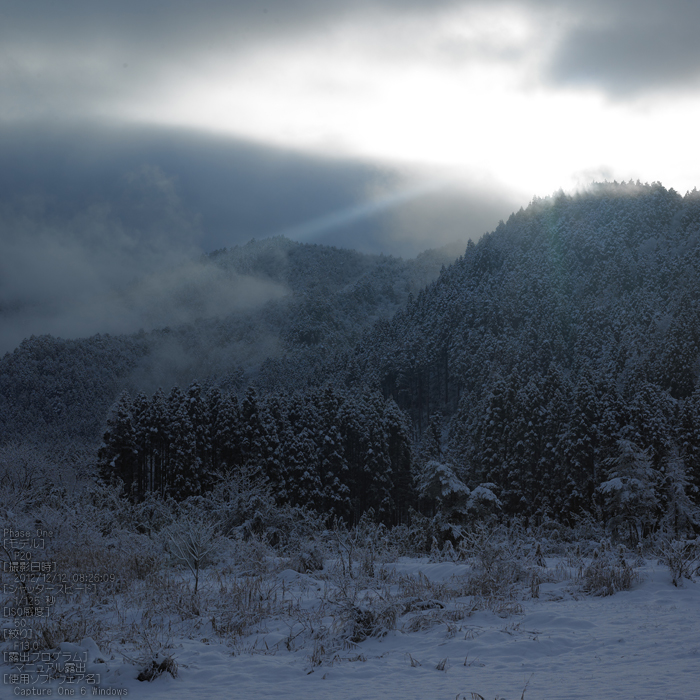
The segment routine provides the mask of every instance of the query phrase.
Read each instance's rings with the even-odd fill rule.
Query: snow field
[[[142,698],[330,698],[463,699],[476,692],[485,698],[567,700],[612,697],[649,700],[700,698],[700,585],[687,579],[675,588],[669,569],[651,560],[636,560],[631,588],[606,597],[589,594],[572,557],[547,557],[544,568],[522,563],[523,579],[505,583],[499,595],[474,594],[474,585],[483,586],[483,567],[476,561],[432,561],[426,557],[399,557],[392,561],[374,561],[373,572],[357,561],[351,578],[347,560],[328,557],[322,570],[301,573],[287,568],[289,558],[266,556],[242,562],[238,555],[202,572],[198,597],[192,596],[192,575],[186,570],[159,572],[160,579],[135,582],[129,591],[110,593],[102,602],[82,600],[84,617],[90,619],[96,637],[59,643],[58,649],[80,649],[89,656],[88,667],[101,673],[101,688]],[[152,659],[173,658],[177,665],[176,678],[166,672],[146,683],[136,679]],[[81,600],[64,601],[59,615],[75,620]],[[14,687],[0,684],[0,697],[17,697]],[[43,686],[58,694],[59,678]],[[533,571],[541,583],[533,587]]]

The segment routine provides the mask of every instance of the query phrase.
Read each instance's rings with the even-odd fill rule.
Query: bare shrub
[[[143,500],[137,503],[129,503],[129,528],[143,534],[153,537],[173,523],[178,506],[172,499],[166,500],[152,492],[147,492]]]
[[[270,579],[262,576],[238,576],[216,573],[217,590],[206,599],[208,613],[211,617],[212,628],[218,636],[236,639],[244,636],[251,627],[265,619],[281,613],[285,604],[278,594],[278,584]]]
[[[236,471],[218,475],[218,480],[213,490],[203,500],[207,509],[221,522],[221,533],[240,539],[256,538],[268,545],[282,549],[295,548],[301,543],[313,538],[322,530],[323,517],[305,508],[278,504],[271,486],[258,468],[252,467],[242,467]]]
[[[271,562],[271,558],[275,551],[261,538],[254,535],[246,539],[240,538],[235,540],[231,543],[231,547],[234,559],[240,563],[238,567],[239,573],[242,575],[255,577],[269,573],[272,567]]]
[[[444,623],[444,616],[439,612],[431,611],[426,613],[413,616],[402,627],[403,631],[410,633],[420,632],[428,630],[440,624]]]
[[[426,530],[421,522],[416,522],[415,516],[409,525],[404,524],[396,526],[388,530],[384,539],[384,545],[388,558],[397,558],[401,556],[414,556],[426,553],[427,539]]]
[[[464,535],[459,545],[460,556],[471,561],[474,570],[468,579],[465,589],[465,594],[490,598],[510,598],[514,596],[516,584],[524,583],[530,580],[529,569],[525,560],[525,548],[520,540],[513,536],[513,532],[500,528],[489,528],[479,525],[471,532]]]
[[[447,601],[462,594],[461,588],[452,587],[443,582],[432,582],[420,571],[417,576],[403,576],[398,579],[399,595],[406,601],[407,611],[411,609],[423,609],[443,604],[439,601]]]
[[[51,618],[36,618],[33,622],[34,633],[33,638],[37,645],[34,650],[44,649],[48,650],[57,648],[62,642],[78,643],[86,637],[91,637],[100,647],[107,646],[106,630],[102,622],[89,613],[84,607],[75,607]]]
[[[161,569],[163,563],[162,558],[155,553],[145,552],[135,552],[127,558],[127,565],[135,579],[144,580]]]
[[[582,568],[584,564],[583,551],[580,543],[577,543],[575,547],[571,547],[567,550],[566,557],[566,564],[573,569],[577,570]]]
[[[666,565],[671,573],[673,585],[681,588],[684,579],[692,580],[700,571],[700,540],[679,540],[662,537],[657,544],[656,551],[660,563]]]
[[[371,509],[364,513],[357,524],[349,530],[342,520],[334,519],[332,527],[327,533],[327,540],[329,547],[337,556],[334,567],[341,578],[356,579],[385,579],[387,575],[385,564],[398,558],[398,552],[395,540],[386,526],[373,520],[374,513]],[[405,536],[407,530],[401,530]]]
[[[554,582],[568,581],[581,576],[583,571],[583,564],[582,562],[575,575],[571,570],[567,567],[565,563],[560,561],[556,565],[554,570],[553,579]]]
[[[476,566],[485,571],[491,570],[495,563],[504,559],[516,559],[524,550],[523,541],[516,541],[511,531],[503,527],[489,527],[483,524],[477,524],[473,530],[464,534],[458,544],[460,559],[472,561]]]
[[[309,573],[322,570],[324,566],[324,556],[320,547],[315,543],[309,543],[292,556],[289,562],[289,568],[300,573]]]
[[[135,629],[134,642],[138,655],[134,658],[122,653],[125,659],[142,669],[137,677],[138,681],[152,681],[164,673],[170,673],[173,678],[177,677],[178,665],[169,650],[173,648],[173,636],[170,622],[166,622],[164,617],[155,613],[154,609],[149,607],[143,614],[138,625],[134,625]]]
[[[200,569],[214,562],[216,553],[221,543],[217,525],[206,521],[203,517],[190,515],[180,519],[164,530],[166,546],[171,555],[176,562],[185,565],[194,577],[194,595],[198,592]]]
[[[371,637],[382,637],[395,628],[399,616],[400,606],[395,602],[374,600],[371,605],[360,605],[347,604],[339,610],[337,625],[341,630],[341,637],[346,638],[354,643],[359,643]]]
[[[530,578],[526,569],[516,560],[504,558],[493,562],[488,567],[477,571],[469,576],[465,589],[467,595],[487,597],[499,597],[510,598],[514,596],[514,586],[519,583],[526,583]]]
[[[176,678],[178,673],[178,664],[172,657],[168,656],[159,661],[158,659],[152,659],[147,667],[137,675],[137,680],[150,682],[164,673],[168,673],[174,678]]]
[[[591,562],[583,571],[583,581],[582,588],[585,592],[598,596],[609,596],[619,591],[628,590],[640,578],[628,564],[621,552],[619,557],[604,551],[601,555],[597,553]]]
[[[56,477],[64,473],[58,465],[52,463],[45,451],[35,445],[14,441],[0,447],[0,500],[9,510],[22,510],[33,506],[41,502],[43,494],[48,484],[56,483]]]
[[[106,538],[97,533],[92,533],[81,545],[60,540],[51,543],[51,558],[56,564],[56,570],[66,574],[69,580],[88,572],[93,576],[97,575],[99,583],[95,584],[93,595],[98,600],[104,600],[106,596],[126,591],[134,580],[144,580],[150,575],[161,569],[165,562],[163,552],[147,537],[133,533],[126,533],[118,539],[113,537]]]

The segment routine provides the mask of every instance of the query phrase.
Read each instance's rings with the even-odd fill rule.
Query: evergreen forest
[[[58,461],[79,453],[83,471],[109,483],[121,483],[125,497],[137,502],[153,495],[179,500],[206,493],[225,475],[243,470],[266,482],[278,503],[307,508],[325,516],[356,524],[365,514],[388,525],[429,517],[442,537],[473,519],[525,517],[532,523],[598,521],[615,537],[633,543],[662,528],[681,534],[699,530],[700,483],[700,192],[681,195],[661,184],[599,183],[582,192],[535,199],[455,257],[453,250],[429,251],[411,261],[271,239],[209,254],[207,263],[283,285],[286,294],[254,310],[134,335],[65,340],[44,336],[30,339],[0,360],[0,420],[2,465],[25,444],[41,447],[43,459]]]

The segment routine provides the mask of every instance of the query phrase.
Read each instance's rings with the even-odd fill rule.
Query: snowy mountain
[[[55,445],[73,441],[94,444],[106,426],[108,408],[124,388],[131,393],[121,406],[141,442],[129,452],[151,460],[148,440],[160,386],[202,391],[203,411],[214,411],[213,389],[242,399],[247,386],[255,386],[265,413],[278,413],[255,432],[277,457],[255,449],[238,462],[264,465],[270,483],[288,483],[279,497],[301,505],[303,493],[281,472],[304,451],[279,437],[286,432],[298,436],[304,426],[317,452],[324,442],[323,424],[346,446],[338,458],[341,471],[357,469],[359,462],[392,464],[388,442],[350,439],[338,426],[356,424],[359,435],[371,432],[371,415],[396,414],[387,399],[407,413],[414,444],[411,470],[419,482],[430,483],[445,463],[464,492],[484,493],[506,513],[571,522],[585,512],[634,531],[630,539],[640,538],[671,516],[680,530],[691,525],[700,481],[700,316],[700,194],[682,196],[659,185],[605,183],[580,193],[537,199],[468,249],[447,268],[443,263],[448,251],[428,252],[408,262],[275,238],[213,253],[206,260],[223,275],[277,286],[286,293],[251,309],[182,326],[128,336],[65,341],[47,337],[29,339],[0,362],[1,412],[5,440],[48,439]],[[358,419],[314,418],[323,386],[334,386],[336,400]],[[370,482],[355,478],[342,512],[360,514],[364,508],[350,505]],[[196,493],[204,473],[222,460],[210,448],[199,456]],[[434,513],[442,503],[417,493],[400,501]],[[332,487],[320,465],[310,470],[319,494]],[[101,457],[102,470],[125,447],[117,441]],[[198,305],[202,291],[195,288],[183,295],[184,303]],[[467,508],[468,495],[449,506],[452,514]],[[116,470],[130,475],[142,472],[128,461]],[[328,495],[310,499],[323,511]],[[177,432],[176,407],[166,421]],[[231,409],[229,420],[242,426],[237,410]],[[356,456],[361,443],[373,459]],[[226,445],[228,467],[238,463]],[[377,516],[384,507],[379,496],[373,507]],[[215,430],[210,421],[191,430]],[[176,390],[168,399],[175,407],[180,404]],[[387,475],[386,489],[399,488]]]
[[[628,449],[634,449],[663,505],[673,500],[669,465],[681,462],[695,494],[700,481],[700,436],[697,430],[700,407],[700,193],[683,196],[658,184],[601,184],[584,193],[535,200],[473,246],[390,321],[379,323],[360,343],[348,362],[349,372],[381,388],[409,413],[421,433],[433,422],[450,428],[447,444],[441,446],[467,484],[493,483],[508,512],[568,519],[581,510],[616,510],[620,496],[600,489],[627,459]],[[637,477],[628,471],[619,483],[631,487]],[[642,511],[648,507],[625,492]]]

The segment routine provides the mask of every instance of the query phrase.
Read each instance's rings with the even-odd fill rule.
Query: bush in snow
[[[17,510],[28,507],[40,502],[47,483],[51,483],[52,466],[46,455],[34,446],[21,443],[9,443],[0,447],[0,500],[8,509]]]
[[[150,682],[164,673],[169,673],[173,678],[177,678],[178,668],[178,663],[170,656],[165,656],[162,660],[158,657],[151,659],[146,668],[139,673],[136,680]]]
[[[271,546],[286,548],[294,548],[314,537],[322,530],[323,518],[315,513],[304,508],[287,505],[278,505],[269,483],[261,474],[259,470],[248,467],[243,467],[236,471],[221,475],[211,493],[202,499],[205,508],[220,520],[222,532],[231,537],[242,539],[254,537]]]
[[[175,562],[185,565],[194,577],[194,594],[197,595],[201,569],[215,561],[217,552],[221,544],[221,539],[217,524],[208,521],[200,515],[188,515],[181,518],[163,532],[166,547]]]
[[[382,637],[395,628],[401,609],[399,603],[383,600],[375,600],[361,605],[350,604],[340,607],[337,614],[336,623],[340,637],[354,643],[359,643],[371,637]]]
[[[289,563],[289,568],[300,573],[309,573],[322,570],[324,566],[324,556],[322,551],[318,544],[314,542],[310,542],[301,546],[298,552],[291,557]]]
[[[585,592],[598,596],[608,596],[620,591],[629,590],[634,582],[638,580],[638,576],[626,561],[622,548],[617,555],[602,548],[600,552],[596,551],[590,564],[583,569],[583,583],[582,587]]]
[[[516,584],[525,582],[530,576],[524,543],[516,532],[503,526],[489,527],[484,524],[477,524],[472,531],[465,534],[459,543],[459,555],[472,563],[473,572],[469,577],[466,589],[466,594],[487,597],[513,597]]]
[[[657,541],[656,552],[660,562],[668,567],[671,573],[673,585],[677,587],[683,586],[683,579],[692,580],[693,576],[700,572],[700,540],[677,540],[663,534]]]
[[[430,460],[424,467],[418,481],[418,494],[421,499],[429,504],[434,512],[439,512],[449,521],[460,521],[466,516],[467,502],[471,491],[456,475],[453,467],[447,464],[433,460]]]
[[[91,610],[81,606],[76,606],[52,618],[37,618],[32,621],[34,625],[33,636],[35,650],[49,650],[57,648],[61,644],[67,642],[75,644],[86,637],[90,637],[97,641],[101,647],[108,645],[105,626],[102,622],[93,615]]]
[[[494,492],[497,488],[495,484],[489,483],[484,483],[473,489],[470,494],[467,503],[467,509],[470,516],[479,520],[488,521],[493,519],[501,510],[502,504]]]
[[[431,531],[429,519],[409,507],[409,523],[395,526],[387,530],[384,540],[384,547],[388,558],[396,558],[402,556],[413,556],[425,554],[429,542],[428,536]]]

